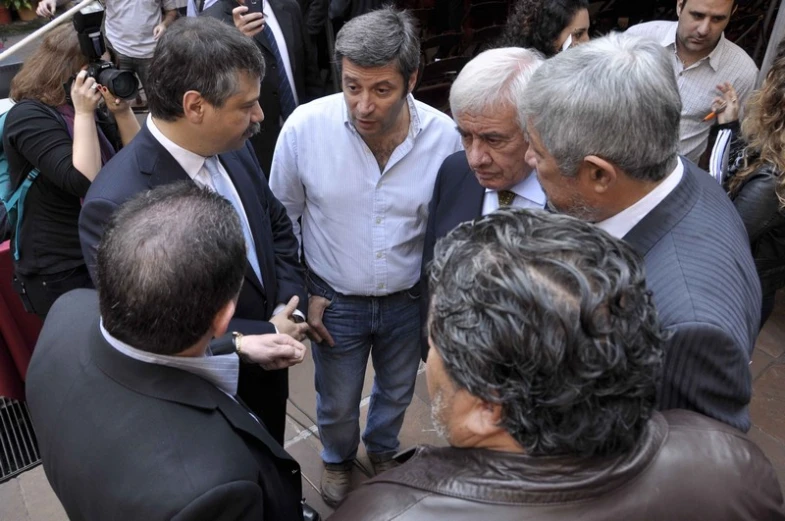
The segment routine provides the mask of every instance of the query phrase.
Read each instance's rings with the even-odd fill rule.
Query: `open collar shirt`
[[[382,172],[370,149],[353,125],[342,92],[298,107],[287,120],[280,134],[272,165],[270,183],[273,192],[286,208],[310,269],[338,292],[345,295],[382,296],[410,288],[418,282],[429,204],[438,170],[446,156],[462,149],[460,137],[452,120],[441,112],[408,96],[406,101],[411,115],[409,131],[403,142],[394,150]],[[297,222],[302,216],[302,226]]]
[[[682,109],[680,127],[680,154],[697,164],[707,146],[710,130],[717,120],[703,121],[711,111],[711,106],[715,97],[721,95],[716,86],[726,81],[732,84],[738,94],[740,106],[743,107],[754,89],[758,71],[754,62],[745,51],[722,35],[716,47],[709,55],[686,68],[676,53],[676,34],[678,22],[654,21],[634,26],[627,30],[627,34],[655,39],[670,52],[671,60],[682,100]]]

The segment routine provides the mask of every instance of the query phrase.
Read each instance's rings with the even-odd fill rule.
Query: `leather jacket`
[[[770,163],[761,166],[748,176],[738,191],[730,196],[743,221],[749,236],[753,256],[761,283],[763,296],[770,295],[785,286],[785,211],[781,207],[775,191],[778,179],[781,174]],[[739,124],[722,125],[733,133],[729,162],[728,182],[740,170],[744,163],[744,151],[745,143],[739,138]]]
[[[772,521],[785,519],[782,493],[774,470],[762,451],[742,433],[729,426],[693,412],[673,410],[653,415],[634,449],[621,457],[580,459],[563,456],[536,457],[478,449],[419,447],[403,454],[407,462],[368,481],[349,496],[330,519],[336,521],[434,520],[457,521],[548,521],[580,519],[584,521],[696,521]]]

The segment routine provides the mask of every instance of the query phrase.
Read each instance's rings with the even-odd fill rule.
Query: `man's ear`
[[[486,401],[474,396],[469,395],[463,389],[461,392],[466,393],[472,401],[470,410],[465,422],[466,427],[476,438],[485,439],[493,437],[505,431],[505,430],[500,424],[502,416],[502,409],[501,405]]]
[[[602,158],[593,156],[586,156],[579,167],[578,174],[578,179],[588,184],[591,190],[598,194],[606,193],[616,182],[618,177],[617,169],[614,164]]]
[[[211,325],[214,333],[213,334],[214,337],[219,337],[225,334],[228,328],[230,321],[234,314],[236,306],[236,300],[232,298],[226,305],[222,307],[214,317]]]
[[[407,94],[408,94],[412,93],[417,83],[417,82],[419,71],[417,70],[410,75],[407,86]]]
[[[205,116],[206,102],[198,91],[190,90],[185,93],[183,97],[183,104],[184,116],[190,123],[198,124],[202,122]]]

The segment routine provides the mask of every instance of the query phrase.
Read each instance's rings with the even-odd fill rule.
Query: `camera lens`
[[[99,75],[98,82],[102,85],[106,86],[114,96],[123,99],[130,99],[135,97],[138,91],[138,82],[133,72],[129,71],[123,71],[112,68],[102,70]]]

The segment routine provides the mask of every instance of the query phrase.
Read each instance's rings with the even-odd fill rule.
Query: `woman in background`
[[[588,0],[518,0],[509,18],[497,47],[519,47],[537,50],[547,58],[575,45],[589,41],[589,32],[590,24],[588,6]]]
[[[747,229],[756,266],[761,283],[763,295],[761,328],[774,308],[776,291],[785,285],[785,102],[785,41],[779,43],[777,54],[761,88],[752,95],[745,109],[745,116],[740,126],[738,119],[739,111],[738,98],[733,86],[727,83],[718,87],[723,96],[715,100],[715,107],[726,106],[718,115],[719,129],[729,129],[733,134],[729,159],[729,169],[724,184]]]
[[[14,256],[14,285],[28,310],[44,318],[57,297],[72,289],[92,286],[82,253],[78,232],[78,220],[82,199],[101,168],[120,146],[129,143],[140,127],[128,104],[115,98],[84,71],[88,60],[81,52],[76,32],[71,24],[64,24],[50,32],[12,81],[10,96],[15,103],[7,114],[3,132],[3,149],[8,159],[11,182],[17,188],[32,169],[40,172],[24,198],[24,214],[19,229],[12,229],[11,243]],[[113,118],[97,108],[103,99]]]

